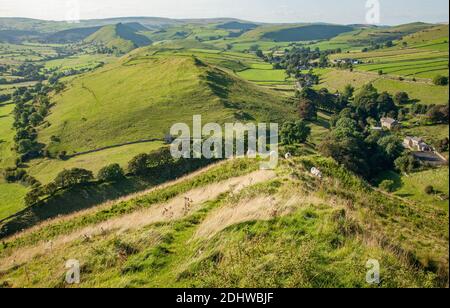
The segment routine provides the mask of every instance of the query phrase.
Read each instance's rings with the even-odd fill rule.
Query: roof
[[[393,124],[397,123],[397,120],[390,118],[382,118],[381,121],[382,123]]]

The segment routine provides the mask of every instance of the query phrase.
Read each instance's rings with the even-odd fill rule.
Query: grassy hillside
[[[85,39],[86,42],[91,43],[101,44],[106,46],[106,47],[115,49],[120,51],[126,53],[130,51],[139,47],[150,45],[151,41],[146,37],[137,33],[136,28],[132,26],[128,26],[124,24],[117,24],[103,27]]]
[[[234,120],[238,117],[248,114],[248,120],[255,119],[261,120],[282,119],[290,109],[271,92],[245,82],[219,69],[203,63],[188,55],[148,55],[144,52],[124,58],[121,62],[112,64],[97,71],[74,80],[63,93],[54,97],[55,106],[47,119],[50,126],[39,131],[39,139],[49,146],[49,150],[54,153],[64,150],[69,154],[145,139],[161,138],[168,133],[171,126],[176,123],[192,123],[192,115],[203,114],[204,122],[215,121],[222,123]],[[61,142],[50,142],[52,136],[58,137]]]
[[[267,25],[261,26],[242,35],[242,39],[263,40],[269,40],[279,42],[308,41],[330,39],[342,33],[352,31],[353,27],[335,25],[319,24],[300,24],[298,25]]]
[[[97,27],[79,28],[60,31],[51,34],[45,37],[45,41],[52,43],[65,43],[76,42],[84,40],[84,39],[98,31],[102,27],[98,26]]]
[[[354,52],[349,55],[348,53],[333,55],[331,59],[340,59],[349,57],[360,60],[363,64],[356,66],[356,69],[371,72],[377,73],[381,71],[386,74],[409,77],[430,79],[437,75],[444,75],[448,76],[448,61],[449,51],[448,34],[449,28],[447,24],[440,26],[426,26],[425,30],[422,30],[409,35],[402,36],[394,43],[394,47],[377,50],[369,52]],[[408,29],[406,25],[397,29]]]
[[[330,161],[317,157],[305,157],[280,164],[278,171],[257,171],[257,162],[244,160],[226,162],[193,177],[130,199],[55,220],[10,239],[0,249],[1,284],[6,287],[64,287],[65,260],[78,259],[82,267],[80,287],[374,287],[366,283],[366,262],[370,259],[378,260],[381,267],[381,287],[428,287],[445,286],[448,281],[448,213],[423,204],[407,203],[398,198],[375,191],[355,177]],[[312,166],[320,166],[326,177],[321,181],[310,176],[308,171]],[[183,211],[186,194],[195,200],[189,210]]]
[[[334,37],[342,33],[353,31],[352,27],[333,25],[307,25],[301,27],[282,29],[277,31],[269,32],[265,33],[262,37],[263,39],[267,39],[284,42],[291,41],[308,41],[329,39]]]
[[[390,40],[397,40],[405,36],[433,27],[433,25],[424,23],[413,23],[392,27],[364,27],[351,32],[345,33],[338,36],[332,39],[331,42],[337,43],[340,42],[345,42],[348,44],[355,46],[367,46],[373,43],[383,43]]]

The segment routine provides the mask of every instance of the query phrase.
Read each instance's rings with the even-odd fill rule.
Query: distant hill
[[[265,39],[279,42],[298,41],[306,41],[330,39],[339,35],[340,34],[354,30],[355,28],[348,26],[321,24],[299,24],[297,25],[267,25],[259,27],[246,33],[243,37],[251,39]]]
[[[93,26],[95,27],[77,28],[60,31],[46,36],[45,39],[47,42],[56,43],[65,43],[76,42],[84,40],[102,28],[102,26]],[[135,32],[146,31],[150,30],[139,23],[133,22],[124,24],[127,27]]]
[[[89,43],[93,43],[102,44],[109,48],[112,48],[120,51],[121,52],[126,53],[134,49],[145,46],[149,45],[153,42],[150,39],[142,35],[138,34],[135,28],[138,27],[136,24],[132,24],[132,27],[124,24],[118,24],[116,25],[111,25],[103,27],[85,39],[85,41]]]
[[[168,26],[188,24],[188,23],[199,24],[205,24],[235,22],[244,22],[237,19],[229,18],[196,19],[174,19],[155,17],[124,17],[103,19],[81,20],[77,22],[53,21],[41,20],[26,18],[20,18],[0,17],[0,30],[12,30],[35,31],[45,33],[53,33],[65,30],[79,28],[85,28],[98,27],[121,23],[124,24],[137,23],[147,28],[152,28],[156,29]]]
[[[228,22],[217,26],[218,29],[235,30],[241,30],[246,31],[251,30],[257,27],[258,27],[258,25],[251,23],[244,23],[238,22],[232,21],[234,22]]]
[[[60,31],[49,35],[45,37],[46,42],[57,43],[65,43],[81,41],[99,30],[101,27],[97,26],[97,27],[82,28],[78,28]]]
[[[243,114],[249,119],[262,120],[276,120],[285,119],[288,114],[294,114],[291,106],[282,102],[282,98],[274,92],[260,88],[190,56],[171,55],[154,57],[145,48],[134,52],[118,63],[111,64],[99,70],[76,79],[67,86],[67,90],[54,98],[55,105],[48,120],[51,125],[40,132],[40,141],[50,145],[49,149],[53,154],[63,150],[70,154],[142,139],[163,138],[169,131],[171,126],[176,123],[192,123],[192,116],[196,114],[204,114],[204,121],[223,123],[233,121]],[[57,136],[61,143],[51,143],[51,136]]]
[[[413,33],[401,39],[410,45],[423,44],[428,44],[432,43],[437,40],[442,40],[448,43],[449,37],[449,25],[438,25],[438,26],[427,28],[424,30]]]
[[[41,37],[39,33],[34,31],[14,30],[0,30],[0,42],[11,43],[21,43],[23,40]]]
[[[392,27],[367,27],[356,29],[352,32],[344,33],[332,39],[332,41],[337,42],[345,42],[355,46],[361,46],[368,45],[372,43],[378,43],[378,44],[386,42],[390,40],[394,41],[400,39],[405,36],[428,29],[429,29],[435,26],[431,24],[421,23],[413,23]]]

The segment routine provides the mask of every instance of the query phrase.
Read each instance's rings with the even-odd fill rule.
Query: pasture
[[[38,159],[30,162],[28,170],[29,174],[33,176],[43,183],[48,183],[55,179],[58,173],[65,169],[68,170],[74,168],[82,168],[92,171],[96,175],[99,170],[104,167],[111,164],[118,163],[122,168],[126,169],[129,161],[138,154],[149,153],[159,148],[163,145],[162,142],[153,142],[149,143],[143,143],[118,147],[97,152],[74,157],[67,160],[47,159]]]
[[[410,200],[419,204],[433,206],[437,206],[447,211],[448,213],[449,205],[449,201],[441,199],[438,194],[443,194],[448,196],[449,192],[449,188],[448,184],[449,178],[449,171],[448,167],[443,167],[438,169],[432,169],[418,172],[406,175],[400,175],[391,171],[386,172],[379,177],[378,181],[379,183],[383,180],[390,180],[394,181],[395,187],[394,195]],[[428,194],[424,191],[427,186],[433,186],[437,193]]]

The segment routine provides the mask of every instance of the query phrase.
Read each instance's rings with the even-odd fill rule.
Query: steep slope
[[[46,42],[57,43],[63,43],[76,42],[81,41],[85,39],[89,36],[100,30],[101,27],[97,26],[98,27],[78,28],[65,30],[54,33],[49,35],[45,37]]]
[[[137,33],[136,25],[128,26],[124,24],[118,23],[120,24],[105,26],[85,39],[86,42],[105,45],[106,47],[114,49],[124,53],[128,52],[139,47],[150,45],[151,41],[146,37]]]
[[[97,71],[75,79],[64,92],[54,97],[55,106],[47,120],[50,125],[39,132],[39,140],[48,145],[51,153],[65,151],[69,154],[145,139],[162,138],[168,133],[172,125],[180,122],[192,125],[192,115],[202,114],[204,123],[211,122],[226,123],[238,119],[244,121],[259,120],[263,121],[287,119],[292,113],[292,106],[286,104],[274,93],[234,77],[191,56],[173,55],[150,55],[145,51],[135,52],[124,58],[120,62],[109,65]],[[52,136],[58,137],[61,142],[51,142]]]
[[[134,197],[107,204],[99,208],[54,220],[6,240],[0,248],[0,285],[7,287],[64,287],[65,260],[77,259],[81,266],[81,287],[362,287],[376,287],[366,282],[367,260],[378,260],[381,270],[379,287],[448,287],[448,213],[433,207],[410,203],[372,189],[359,179],[330,160],[315,156],[284,160],[276,171],[258,171],[257,161],[239,159],[221,163],[194,176]],[[311,176],[308,171],[312,166],[319,166],[325,176],[321,180]],[[184,196],[188,196],[194,200],[189,208],[185,208]]]

